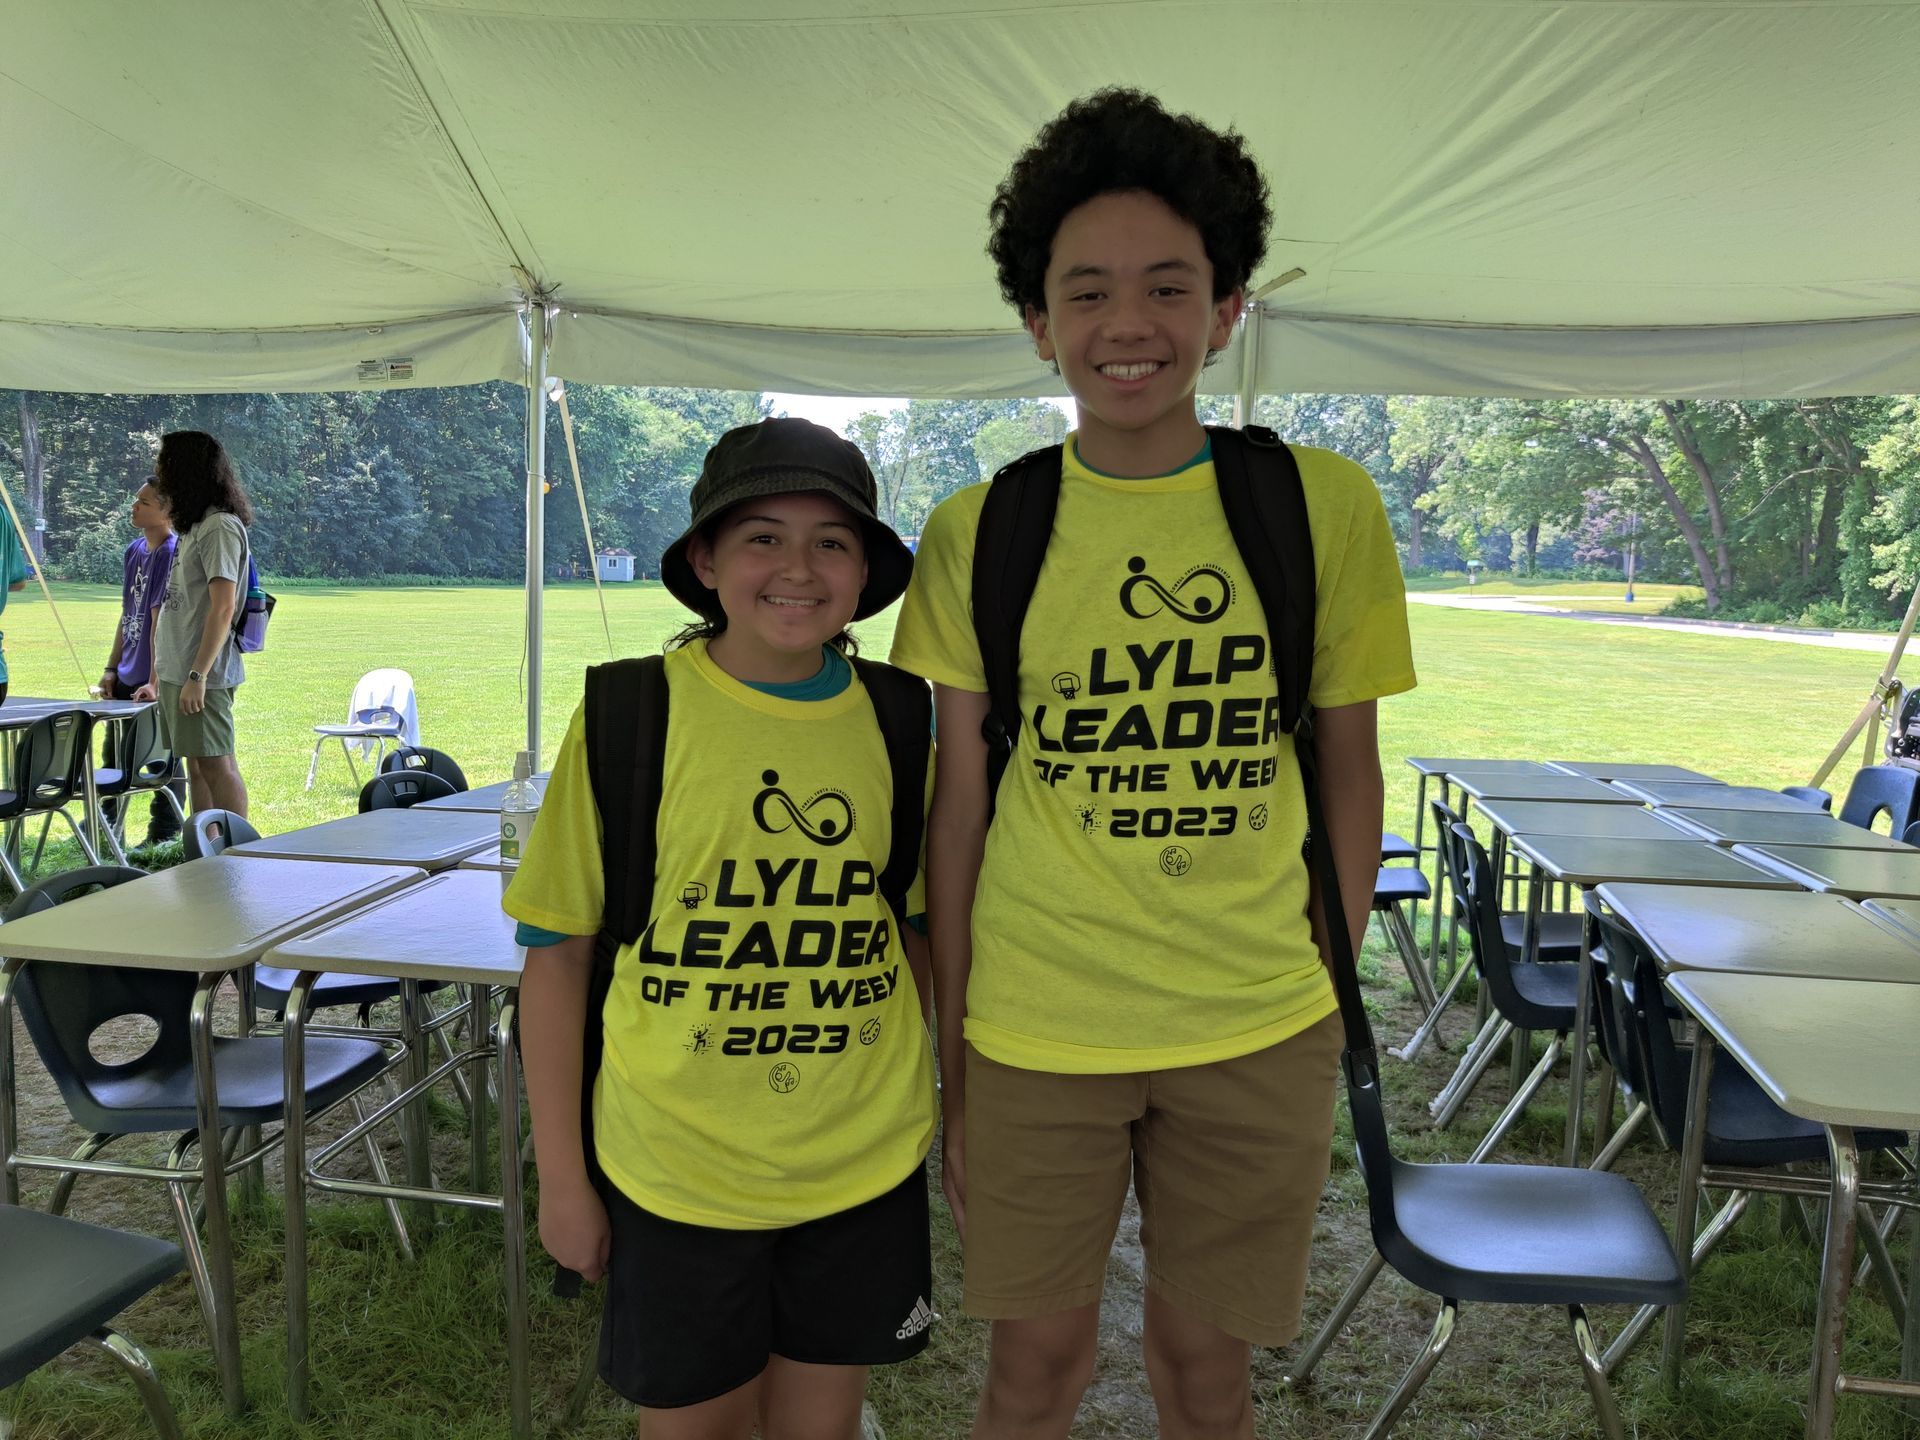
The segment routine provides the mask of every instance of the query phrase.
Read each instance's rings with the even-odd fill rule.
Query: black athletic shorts
[[[770,1230],[726,1230],[679,1223],[647,1212],[616,1191],[609,1205],[611,1249],[599,1361],[600,1374],[613,1389],[635,1404],[652,1408],[684,1407],[718,1397],[756,1378],[774,1355],[802,1363],[870,1366],[904,1361],[926,1348],[932,1316],[928,1196],[924,1163],[891,1191],[854,1208],[796,1226]]]

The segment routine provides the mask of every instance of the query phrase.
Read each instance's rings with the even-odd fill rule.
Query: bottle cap
[[[533,759],[532,752],[525,750],[517,752],[514,764],[512,778],[516,781],[530,780],[533,772]]]

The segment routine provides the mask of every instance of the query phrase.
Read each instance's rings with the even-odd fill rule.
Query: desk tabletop
[[[1611,782],[1625,792],[1653,805],[1706,809],[1826,814],[1812,803],[1759,787],[1723,785],[1707,785],[1678,781],[1621,779]]]
[[[497,872],[507,872],[517,869],[517,862],[507,862],[502,856],[500,845],[496,845],[463,858],[456,867],[463,870],[485,870]]]
[[[515,922],[499,908],[506,876],[477,870],[448,870],[274,946],[264,957],[267,963],[291,969],[380,975],[471,984],[518,985],[524,965],[524,949],[514,943]]]
[[[72,710],[82,710],[96,719],[127,719],[153,708],[156,702],[89,698],[71,699],[56,699],[9,696],[0,706],[0,728],[18,728],[50,715]]]
[[[499,814],[510,780],[496,783],[423,802],[414,808]],[[543,796],[550,772],[543,772],[533,777],[536,788]]]
[[[1559,772],[1601,780],[1644,780],[1723,784],[1715,777],[1677,765],[1648,763],[1563,761],[1544,762],[1552,769]]]
[[[1667,841],[1698,839],[1659,818],[1655,812],[1639,806],[1601,805],[1573,802],[1536,801],[1489,798],[1476,806],[1492,825],[1506,834],[1575,834],[1620,839]]]
[[[243,858],[269,857],[304,860],[327,860],[354,863],[415,865],[432,871],[447,868],[498,840],[498,817],[474,812],[427,811],[423,806],[373,810],[234,846],[225,854]]]
[[[1512,759],[1491,759],[1408,757],[1406,763],[1418,773],[1425,775],[1448,775],[1465,772],[1513,774],[1553,774],[1545,765],[1535,761]]]
[[[1605,883],[1698,884],[1743,889],[1793,889],[1791,881],[1739,859],[1723,849],[1669,830],[1667,838],[1653,840],[1573,834],[1516,834],[1510,838],[1513,849],[1554,880],[1588,887]]]
[[[1636,798],[1595,779],[1568,775],[1461,772],[1450,776],[1454,784],[1477,802],[1491,797],[1571,803],[1640,805]]]
[[[1920,1128],[1920,1067],[1913,1063],[1914,1036],[1920,1035],[1920,985],[1855,980],[1684,972],[1668,977],[1668,990],[1785,1111],[1821,1123],[1884,1127],[1908,1131]]]
[[[1920,944],[1920,900],[1888,898],[1871,898],[1860,902],[1861,910],[1879,924]]]
[[[1750,845],[1734,845],[1732,853],[1789,878],[1807,889],[1837,893],[1856,900],[1873,897],[1920,898],[1920,851],[1844,849],[1828,846]]]
[[[243,861],[226,855],[191,861],[0,925],[0,953],[34,960],[215,973],[240,968],[280,941],[422,879],[422,871],[412,867],[260,859]]]
[[[1920,855],[1920,851],[1880,834],[1818,812],[1723,810],[1662,806],[1660,816],[1720,845],[1755,844],[1812,845],[1844,849],[1887,850]]]
[[[1920,984],[1920,935],[1905,935],[1871,918],[1839,895],[1798,891],[1757,892],[1708,887],[1603,883],[1598,890],[1599,899],[1645,942],[1663,971],[1711,971]]]

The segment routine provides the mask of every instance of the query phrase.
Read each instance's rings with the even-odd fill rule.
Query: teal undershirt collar
[[[799,701],[820,701],[833,698],[847,689],[852,679],[852,664],[833,646],[823,646],[823,662],[820,670],[806,680],[794,682],[741,682],[756,690],[777,698]],[[569,938],[565,933],[552,931],[517,921],[515,940],[517,944],[528,947],[551,946]]]
[[[1099,469],[1085,461],[1084,457],[1076,450],[1076,457],[1080,465],[1091,473],[1104,478],[1120,480],[1161,479],[1180,474],[1211,460],[1211,439],[1209,435],[1200,449],[1190,460],[1163,475],[1140,477],[1119,476]]]

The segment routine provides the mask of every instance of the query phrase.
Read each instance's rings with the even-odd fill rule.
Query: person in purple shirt
[[[141,533],[126,548],[123,559],[123,605],[110,656],[99,686],[103,697],[132,700],[144,688],[147,693],[139,698],[152,698],[153,664],[153,632],[156,612],[166,591],[176,546],[170,515],[152,480],[140,485],[131,507],[131,522]],[[146,844],[150,846],[175,838],[180,832],[179,813],[156,793],[152,800]],[[186,799],[186,781],[178,777],[168,785],[184,809]]]

